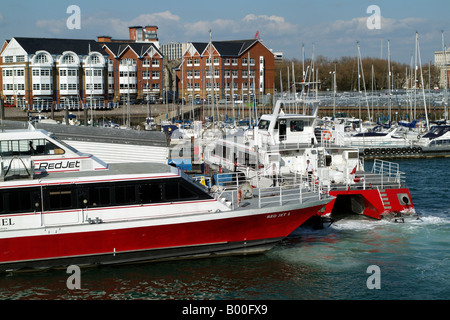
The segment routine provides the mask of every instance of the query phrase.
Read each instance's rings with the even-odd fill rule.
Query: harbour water
[[[396,300],[446,300],[450,298],[450,183],[450,159],[397,160],[406,175],[416,210],[422,218],[402,223],[370,220],[366,218],[348,217],[318,231],[308,227],[301,227],[274,249],[262,255],[228,257],[82,269],[80,281],[81,289],[68,290],[67,281],[70,275],[64,270],[49,270],[40,272],[5,274],[0,275],[0,300],[7,300],[192,300]],[[369,289],[367,280],[374,275],[378,276],[379,289]],[[379,273],[367,272],[370,265],[379,267]]]

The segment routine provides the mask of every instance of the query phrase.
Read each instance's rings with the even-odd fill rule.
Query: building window
[[[100,62],[100,58],[96,55],[92,55],[89,63],[92,64],[99,64]]]
[[[136,66],[136,61],[130,58],[128,58],[120,60],[120,65],[125,66]]]
[[[38,56],[37,54],[36,61],[38,63],[48,63],[48,59],[46,55],[44,54],[39,54]]]
[[[152,71],[152,78],[155,79],[159,79],[160,75],[159,71]]]
[[[62,76],[62,77],[67,75],[67,70],[63,69],[61,70],[60,71],[60,76]]]
[[[67,55],[65,56],[64,56],[62,60],[62,64],[74,64],[75,62],[75,57],[74,59],[73,55]]]
[[[7,56],[4,58],[4,62],[7,63],[12,63],[13,61],[13,56]]]
[[[16,62],[24,62],[25,60],[25,56],[21,55],[22,56],[16,56]]]
[[[32,76],[39,76],[40,74],[40,70],[38,69],[33,69],[32,72]]]
[[[152,67],[159,67],[160,65],[160,64],[159,60],[152,60]]]
[[[41,69],[40,75],[43,76],[50,76],[52,75],[51,70],[47,69]]]

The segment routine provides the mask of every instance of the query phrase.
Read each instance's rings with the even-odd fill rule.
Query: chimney
[[[108,36],[98,36],[97,41],[98,42],[110,42],[112,41],[112,37]]]

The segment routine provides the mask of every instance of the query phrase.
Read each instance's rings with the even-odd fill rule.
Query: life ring
[[[330,131],[326,130],[327,131],[323,131],[322,134],[322,139],[328,141],[331,139],[331,135],[332,136]]]

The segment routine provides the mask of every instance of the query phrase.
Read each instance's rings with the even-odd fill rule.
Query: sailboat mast
[[[388,99],[389,103],[388,107],[389,111],[389,121],[391,122],[392,119],[391,118],[392,101],[391,92],[391,61],[390,46],[390,42],[388,39]]]
[[[425,88],[424,84],[422,68],[420,52],[420,47],[418,39],[418,33],[416,33],[417,43],[418,55],[420,70],[421,81],[422,85],[422,89],[424,105],[425,116],[426,120],[427,130],[429,130],[429,121],[427,107],[426,101]]]
[[[444,78],[443,76],[444,82],[444,119],[447,120],[448,118],[447,107],[448,109],[448,93],[447,89],[448,85],[447,83],[448,79],[447,62],[446,51],[444,36],[444,33],[442,30],[442,42],[443,54],[443,58],[444,58],[443,62]]]

